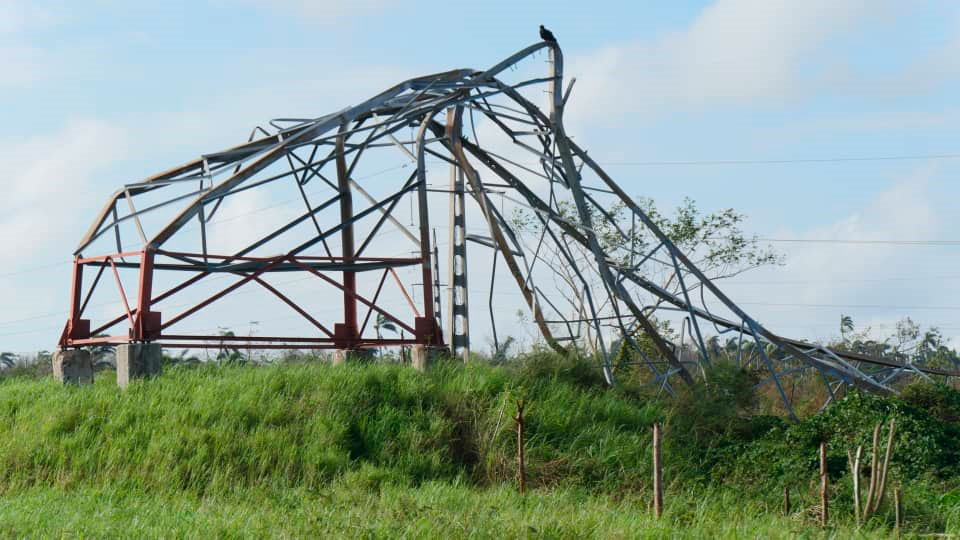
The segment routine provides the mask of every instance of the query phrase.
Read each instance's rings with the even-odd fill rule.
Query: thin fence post
[[[868,520],[873,511],[874,502],[875,498],[879,475],[879,443],[881,424],[878,422],[875,427],[873,435],[873,439],[871,455],[871,469],[870,482],[867,494],[866,500],[863,505],[862,518],[865,523]]]
[[[898,485],[894,492],[895,506],[895,533],[897,538],[900,538],[901,534],[903,514],[902,501],[902,490],[900,485]]]
[[[821,442],[819,449],[820,471],[820,486],[821,508],[821,527],[827,527],[829,517],[828,500],[828,479],[826,453],[826,442]]]
[[[661,444],[661,427],[659,423],[653,423],[653,469],[654,513],[657,518],[661,517],[663,508],[662,475]]]
[[[851,469],[853,486],[853,497],[856,523],[858,527],[862,524],[861,513],[861,505],[860,474],[861,460],[863,447],[861,445],[857,447],[856,453],[851,465]]]
[[[889,426],[888,436],[884,459],[878,482],[877,496],[874,505],[874,513],[878,510],[884,499],[886,488],[887,475],[891,458],[894,439],[896,429],[895,418],[891,418]]]
[[[784,498],[783,507],[783,516],[789,516],[791,511],[791,504],[789,486],[785,485],[783,489],[783,500]]]
[[[522,496],[525,492],[525,474],[524,451],[524,405],[523,400],[517,400],[517,414],[515,418],[517,426],[517,453],[518,475],[518,484],[519,492]]]

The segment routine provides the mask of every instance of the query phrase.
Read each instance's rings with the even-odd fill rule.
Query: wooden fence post
[[[783,505],[783,516],[789,516],[791,511],[791,502],[790,497],[789,486],[785,485],[783,491],[783,496],[784,500]]]
[[[873,511],[876,512],[883,501],[886,490],[887,475],[891,458],[896,429],[895,418],[891,418],[889,426],[888,436],[884,459],[878,482],[877,495],[875,499]]]
[[[524,404],[523,400],[517,400],[517,414],[515,418],[517,426],[517,452],[518,474],[518,482],[519,492],[522,496],[525,492],[525,474],[524,451]]]
[[[901,534],[903,514],[902,501],[902,490],[900,485],[898,485],[894,492],[895,506],[895,533],[897,538],[900,538]]]
[[[821,508],[821,527],[827,527],[829,517],[828,500],[828,481],[826,451],[826,442],[821,442],[819,449],[820,471],[820,486]]]
[[[861,508],[860,471],[863,447],[861,445],[857,447],[855,457],[851,465],[852,469],[853,493],[855,515],[856,523],[858,527],[862,524],[861,513]]]
[[[661,518],[663,507],[662,476],[661,443],[661,428],[659,423],[653,423],[653,469],[654,513],[657,518]]]
[[[870,482],[867,494],[866,500],[863,505],[862,516],[863,523],[867,521],[873,512],[873,508],[879,476],[879,443],[881,424],[878,422],[875,427],[873,435],[873,441],[871,455],[871,469]]]

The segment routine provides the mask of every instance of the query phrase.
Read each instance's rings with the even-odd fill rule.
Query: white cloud
[[[397,3],[390,0],[246,0],[246,1],[279,9],[291,11],[298,15],[306,16],[320,21],[353,16],[362,16],[382,11]]]
[[[813,332],[798,337],[828,337],[836,334],[840,313],[851,315],[859,327],[873,326],[877,334],[888,335],[897,320],[908,315],[923,326],[956,326],[956,312],[947,310],[914,309],[918,306],[950,306],[960,292],[957,280],[944,279],[951,271],[943,249],[929,247],[892,244],[822,243],[777,244],[787,257],[787,264],[781,268],[754,271],[721,286],[751,314],[767,324],[771,330],[789,335],[802,331]],[[950,223],[940,210],[935,168],[925,167],[917,170],[914,175],[868,198],[860,209],[828,225],[778,232],[777,237],[810,240],[859,240],[872,241],[932,239],[949,237]],[[807,212],[815,219],[817,208],[807,208]],[[852,307],[819,308],[809,305]],[[851,306],[887,306],[871,308],[857,308]]]
[[[0,266],[12,271],[36,267],[48,267],[51,261],[69,261],[71,253],[92,216],[92,210],[102,198],[96,181],[98,173],[105,170],[112,161],[124,155],[124,131],[113,124],[87,119],[70,121],[59,130],[22,140],[18,138],[0,141],[0,162],[4,163],[3,201],[0,205],[0,236],[3,240],[3,248],[0,252]],[[0,277],[0,296],[3,300],[5,320],[56,311],[67,304],[70,266],[64,264],[33,273],[29,272]],[[27,340],[42,348],[51,348],[55,339],[55,329],[44,333],[32,333],[5,338],[5,342],[22,343]],[[33,329],[63,322],[56,318],[24,322],[23,327]],[[20,326],[3,325],[0,332],[20,331]]]
[[[46,63],[44,54],[40,51],[31,47],[17,46],[5,46],[0,43],[0,90],[7,88],[25,88],[49,75],[49,70]]]
[[[621,111],[655,111],[664,107],[751,102],[755,100],[788,98],[802,92],[811,79],[799,75],[810,56],[828,44],[832,38],[864,17],[876,5],[860,0],[841,1],[815,0],[796,2],[785,0],[757,2],[750,0],[720,0],[706,8],[685,30],[665,35],[654,41],[641,40],[608,47],[589,55],[572,59],[569,72],[581,81],[575,92],[570,112],[587,111],[591,114],[611,114]]]
[[[13,168],[14,178],[5,191],[11,195],[4,206],[10,206],[0,220],[0,234],[4,239],[4,250],[0,255],[0,259],[7,268],[22,268],[54,260],[67,260],[92,216],[86,211],[93,203],[87,188],[92,187],[92,173],[105,163],[101,157],[103,148],[90,149],[85,142],[69,140],[60,150],[69,154],[59,157],[51,155],[39,160],[51,159],[57,162],[41,164],[35,162],[25,164],[27,171],[19,173]],[[89,150],[92,156],[88,159],[81,154]],[[31,285],[40,285],[33,281]]]
[[[958,10],[953,27],[953,35],[941,46],[936,48],[909,66],[904,72],[895,74],[882,83],[879,88],[885,88],[891,93],[908,89],[930,90],[957,78],[960,74],[960,10]]]
[[[29,30],[51,24],[55,18],[47,11],[30,3],[14,0],[0,0],[0,90],[7,88],[21,88],[45,77],[50,71],[50,60],[43,50],[30,42],[28,36]]]
[[[860,113],[842,113],[825,117],[812,118],[805,122],[794,123],[784,128],[796,133],[802,129],[805,133],[814,134],[828,132],[875,133],[884,132],[907,131],[928,131],[941,129],[952,129],[960,120],[960,108],[953,107],[934,110],[885,110]]]
[[[65,234],[76,232],[77,222],[74,218],[101,196],[100,189],[94,190],[96,173],[103,170],[113,161],[124,155],[124,130],[118,126],[97,120],[72,120],[58,131],[31,137],[25,140],[9,140],[0,145],[0,160],[5,166],[3,215],[0,219],[0,231],[5,239],[18,245],[17,255],[21,257],[42,250]],[[10,256],[9,251],[0,254],[0,261]]]
[[[58,131],[34,136],[24,140],[8,140],[0,149],[0,158],[9,172],[5,180],[5,193],[4,204],[8,211],[18,215],[27,205],[41,203],[49,210],[51,203],[58,210],[76,208],[76,196],[84,197],[95,173],[123,154],[123,130],[118,126],[95,119],[78,119],[70,121]]]
[[[271,207],[271,196],[262,189],[252,189],[228,197],[217,219],[208,226],[209,248],[212,253],[233,253],[247,246],[271,231],[285,223],[289,208],[279,208],[284,211],[282,216],[275,211],[262,211]]]
[[[873,197],[864,208],[831,225],[813,228],[801,235],[801,238],[816,240],[839,240],[852,239],[866,241],[907,240],[938,238],[940,224],[927,187],[926,175],[922,173],[915,177],[897,184]],[[805,245],[793,255],[792,260],[784,270],[797,276],[815,276],[819,279],[831,279],[845,283],[842,291],[820,284],[806,289],[800,301],[829,303],[841,297],[860,298],[872,296],[876,284],[870,283],[850,286],[848,281],[875,275],[882,269],[885,276],[915,271],[915,258],[905,255],[904,246],[893,244],[822,244],[815,248]]]
[[[56,19],[50,11],[33,3],[16,0],[0,0],[0,36],[17,33],[29,28],[52,23]]]

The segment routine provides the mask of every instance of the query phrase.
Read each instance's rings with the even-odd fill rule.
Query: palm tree
[[[720,336],[716,335],[712,335],[706,341],[706,346],[709,357],[714,361],[719,361],[724,358],[724,352],[720,340]]]
[[[92,364],[95,369],[104,368],[112,368],[116,365],[109,359],[115,359],[116,351],[116,347],[114,344],[106,343],[102,343],[91,346],[87,348],[91,355]],[[95,335],[94,337],[106,337],[106,334]]]
[[[0,364],[8,368],[12,368],[17,364],[18,357],[15,353],[9,352],[0,353]]]
[[[491,360],[494,364],[502,364],[506,363],[508,354],[510,349],[516,340],[511,336],[507,336],[505,340],[498,345],[495,343],[493,354]]]
[[[220,344],[220,350],[217,356],[217,361],[220,366],[225,362],[229,364],[234,363],[245,363],[245,359],[239,349],[235,345],[228,343],[226,339],[223,339]],[[235,337],[235,334],[232,330],[221,328],[219,334],[222,338]]]
[[[187,355],[190,351],[187,349],[182,349],[177,356],[171,356],[163,355],[163,361],[164,363],[171,366],[180,364],[187,365],[194,365],[202,363],[196,355]]]
[[[378,340],[382,340],[382,331],[387,330],[395,334],[398,334],[398,329],[397,325],[382,314],[378,312],[374,327]],[[378,356],[382,354],[382,350],[378,347]]]
[[[733,361],[736,360],[739,368],[742,360],[740,349],[741,339],[734,337],[729,337],[723,345],[722,351],[729,361]]]
[[[842,341],[846,342],[846,333],[854,330],[855,326],[851,316],[841,314],[840,323],[840,329]]]

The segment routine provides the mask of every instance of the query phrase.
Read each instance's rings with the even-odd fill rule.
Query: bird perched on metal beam
[[[541,24],[539,28],[539,33],[542,40],[548,42],[553,43],[557,43],[556,39],[552,32]]]

